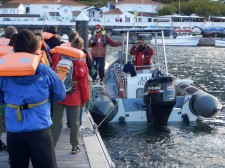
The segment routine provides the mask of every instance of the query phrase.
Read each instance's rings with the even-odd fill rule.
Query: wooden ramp
[[[71,148],[72,148],[69,141],[69,135],[70,131],[67,129],[65,125],[66,121],[66,116],[64,113],[64,127],[62,130],[60,138],[58,143],[55,149],[58,168],[114,168],[115,166],[110,157],[106,148],[98,131],[94,131],[93,127],[94,123],[92,118],[89,112],[84,112],[83,115],[83,125],[84,129],[81,132],[79,143],[79,147],[81,150],[78,154],[74,155],[71,154]],[[0,168],[10,168],[10,167],[8,163],[8,153],[6,152],[0,152]],[[31,164],[30,163],[30,168],[32,168]],[[2,137],[5,138],[5,136]],[[4,138],[3,141],[5,141]]]

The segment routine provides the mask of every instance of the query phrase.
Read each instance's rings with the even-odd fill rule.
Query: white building
[[[120,15],[123,14],[119,8],[115,8],[117,9],[113,9],[107,12],[102,13],[102,17],[105,22],[120,22]]]
[[[157,13],[158,7],[159,9],[162,5],[163,4],[150,0],[126,0],[120,1],[116,0],[115,3],[108,3],[108,8],[110,8],[110,6],[115,6],[115,8],[119,8],[123,13],[130,11],[136,11],[140,13],[144,12],[153,13]]]
[[[50,20],[55,20],[59,19],[68,20],[68,21],[72,19],[72,11],[81,11],[83,8],[88,7],[84,4],[82,4],[72,0],[56,0],[58,1],[46,0],[11,0],[6,3],[10,3],[14,4],[17,3],[21,3],[24,5],[26,14],[40,14],[40,16],[44,18],[48,18]],[[52,12],[54,12],[53,16],[52,13]]]
[[[0,14],[25,14],[25,8],[22,3],[18,3],[18,2],[16,3],[12,3],[14,4],[8,3],[4,3],[0,4]]]

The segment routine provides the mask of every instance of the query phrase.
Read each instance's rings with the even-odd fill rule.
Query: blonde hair
[[[80,36],[76,36],[76,38],[75,36],[71,43],[71,46],[78,49],[83,50],[84,46],[84,41],[83,40]]]

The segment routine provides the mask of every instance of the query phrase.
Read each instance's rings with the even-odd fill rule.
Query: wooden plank
[[[83,118],[83,127],[86,128],[86,133],[85,131],[80,134],[79,143],[78,147],[82,150],[80,152],[74,155],[72,154],[71,153],[72,146],[70,144],[70,130],[66,128],[66,125],[64,124],[59,140],[55,148],[56,156],[56,157],[58,168],[75,168],[73,167],[80,168],[102,168],[115,167],[111,159],[107,153],[106,149],[100,136],[99,133],[95,134],[93,134],[93,127],[92,129],[93,122],[91,122],[92,118],[91,118],[89,113],[84,113]],[[0,153],[0,167],[5,168],[10,168],[9,164],[8,163],[8,153],[4,151]],[[66,123],[66,117],[64,114],[64,123]],[[5,141],[6,135],[3,135],[3,141]],[[29,168],[32,168],[32,165],[30,164]]]

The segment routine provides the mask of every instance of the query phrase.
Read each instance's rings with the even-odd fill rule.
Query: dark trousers
[[[28,168],[30,159],[34,168],[57,168],[57,166],[55,154],[53,141],[50,127],[42,130],[29,132],[7,132],[7,143],[10,162],[10,164],[11,168]]]
[[[96,69],[96,73],[93,77],[93,80],[96,80],[97,76],[99,75],[100,80],[104,80],[103,79],[105,75],[104,72],[105,74],[104,70],[105,72],[104,67],[105,69],[105,57],[94,57],[93,55],[94,68]]]

